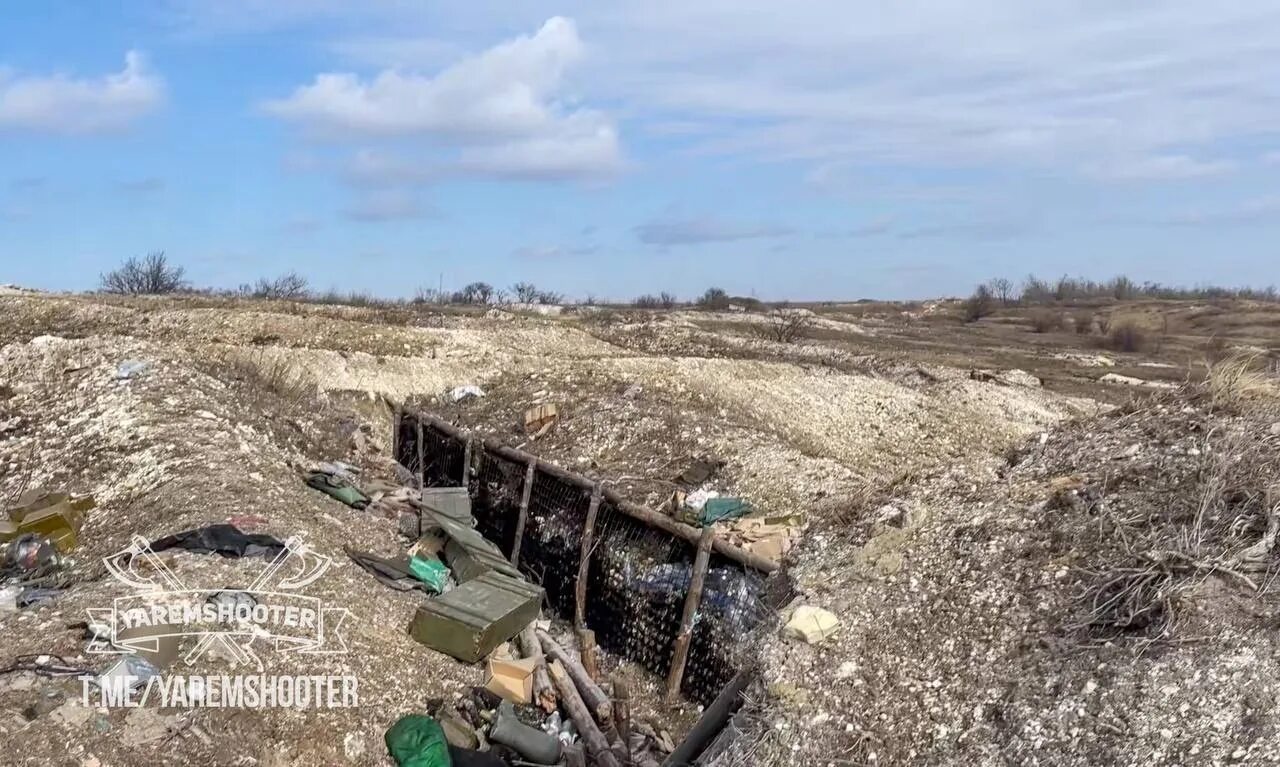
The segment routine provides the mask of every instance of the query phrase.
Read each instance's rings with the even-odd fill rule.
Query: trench
[[[518,546],[518,569],[546,591],[546,608],[568,621],[579,611],[602,649],[634,662],[665,679],[671,670],[697,558],[698,532],[650,510],[633,506],[591,480],[494,442],[482,440],[427,413],[397,412],[393,446],[395,460],[421,478],[424,488],[467,486],[478,530],[510,559]],[[709,549],[704,583],[689,637],[679,694],[708,707],[741,670],[755,665],[754,648],[749,638],[787,597],[782,579],[767,577],[776,565],[721,542]],[[589,537],[585,588],[579,583],[584,533]],[[595,494],[594,524],[587,524]]]

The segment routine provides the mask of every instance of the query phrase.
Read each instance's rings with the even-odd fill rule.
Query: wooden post
[[[425,460],[424,431],[421,418],[420,416],[416,421],[417,432],[416,451],[418,475],[420,486],[420,491],[424,492],[426,488],[425,479]]]
[[[603,494],[601,485],[597,482],[593,488],[586,519],[581,537],[580,560],[575,589],[575,604],[574,627],[579,631],[585,629],[585,612],[586,594],[590,560],[593,549],[595,527],[599,509]]]
[[[680,627],[674,643],[671,666],[667,682],[667,701],[678,698],[687,660],[693,625],[700,604],[713,541],[715,534],[714,527],[709,525],[703,529],[698,545]]]
[[[625,761],[628,765],[632,762],[630,740],[630,699],[629,688],[624,680],[616,674],[613,678],[613,690],[614,694],[613,709],[614,718],[618,734],[625,750],[626,756]]]
[[[516,526],[513,546],[510,559],[513,566],[518,566],[523,537],[527,521],[528,508],[530,503],[532,490],[537,468],[536,461],[530,460],[524,477],[524,481]]]
[[[468,437],[464,444],[463,464],[462,471],[461,485],[469,490],[472,460],[472,453],[473,441],[471,437]]]

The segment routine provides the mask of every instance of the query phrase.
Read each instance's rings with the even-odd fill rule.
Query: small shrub
[[[1215,335],[1206,341],[1204,345],[1204,351],[1206,360],[1211,367],[1216,365],[1226,359],[1229,355],[1230,346],[1224,337]]]
[[[1112,351],[1132,353],[1143,351],[1148,347],[1150,341],[1147,331],[1133,321],[1125,321],[1111,326],[1105,338],[1104,346]]]
[[[1064,327],[1065,321],[1064,315],[1059,311],[1047,309],[1033,311],[1030,316],[1030,321],[1033,332],[1038,333],[1046,333],[1058,331]]]
[[[792,343],[808,335],[814,324],[814,318],[809,311],[781,306],[769,311],[768,322],[766,326],[768,337],[773,340],[785,343]]]
[[[289,300],[295,300],[304,298],[309,295],[309,287],[307,279],[293,270],[272,280],[260,278],[252,290],[253,297],[266,299]]]
[[[1083,335],[1088,335],[1092,333],[1094,324],[1094,318],[1092,314],[1087,312],[1077,313],[1073,318],[1073,328],[1076,334]]]
[[[963,309],[963,317],[966,322],[975,322],[994,313],[996,308],[996,301],[989,286],[984,284],[978,286],[970,297],[965,303]]]
[[[141,259],[129,257],[120,268],[100,275],[101,290],[110,293],[128,295],[155,295],[175,293],[188,287],[183,267],[171,265],[163,251],[155,251]]]

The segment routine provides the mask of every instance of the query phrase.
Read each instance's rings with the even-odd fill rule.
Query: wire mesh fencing
[[[583,611],[587,627],[594,631],[599,646],[665,677],[671,668],[673,650],[693,576],[696,548],[692,543],[625,513],[608,500],[600,500],[590,548]],[[700,604],[693,626],[681,693],[707,706],[742,666],[750,649],[744,640],[772,614],[777,595],[770,595],[765,575],[717,553],[710,558]],[[548,608],[566,620],[574,618],[583,541],[593,494],[586,479],[559,476],[536,467],[528,493],[524,529],[518,543],[520,569],[546,590]],[[470,440],[474,452],[468,485],[478,530],[509,557],[517,543],[517,531],[529,464],[498,453],[476,440]],[[414,471],[419,433],[422,450],[421,473],[426,486],[459,486],[464,482],[468,437],[455,430],[445,431],[413,413],[401,414],[395,459]]]

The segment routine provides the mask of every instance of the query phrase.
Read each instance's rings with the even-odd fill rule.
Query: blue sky
[[[168,0],[111,2],[9,3],[0,22],[0,281],[56,289],[86,289],[127,256],[164,248],[201,285],[228,287],[294,269],[317,286],[408,297],[420,286],[529,281],[576,296],[626,298],[663,289],[690,298],[711,284],[767,298],[821,299],[959,294],[991,275],[1115,275],[1183,284],[1272,284],[1280,226],[1280,6],[1263,0],[1027,3],[1020,0],[798,0],[652,0],[646,3],[363,0]]]

